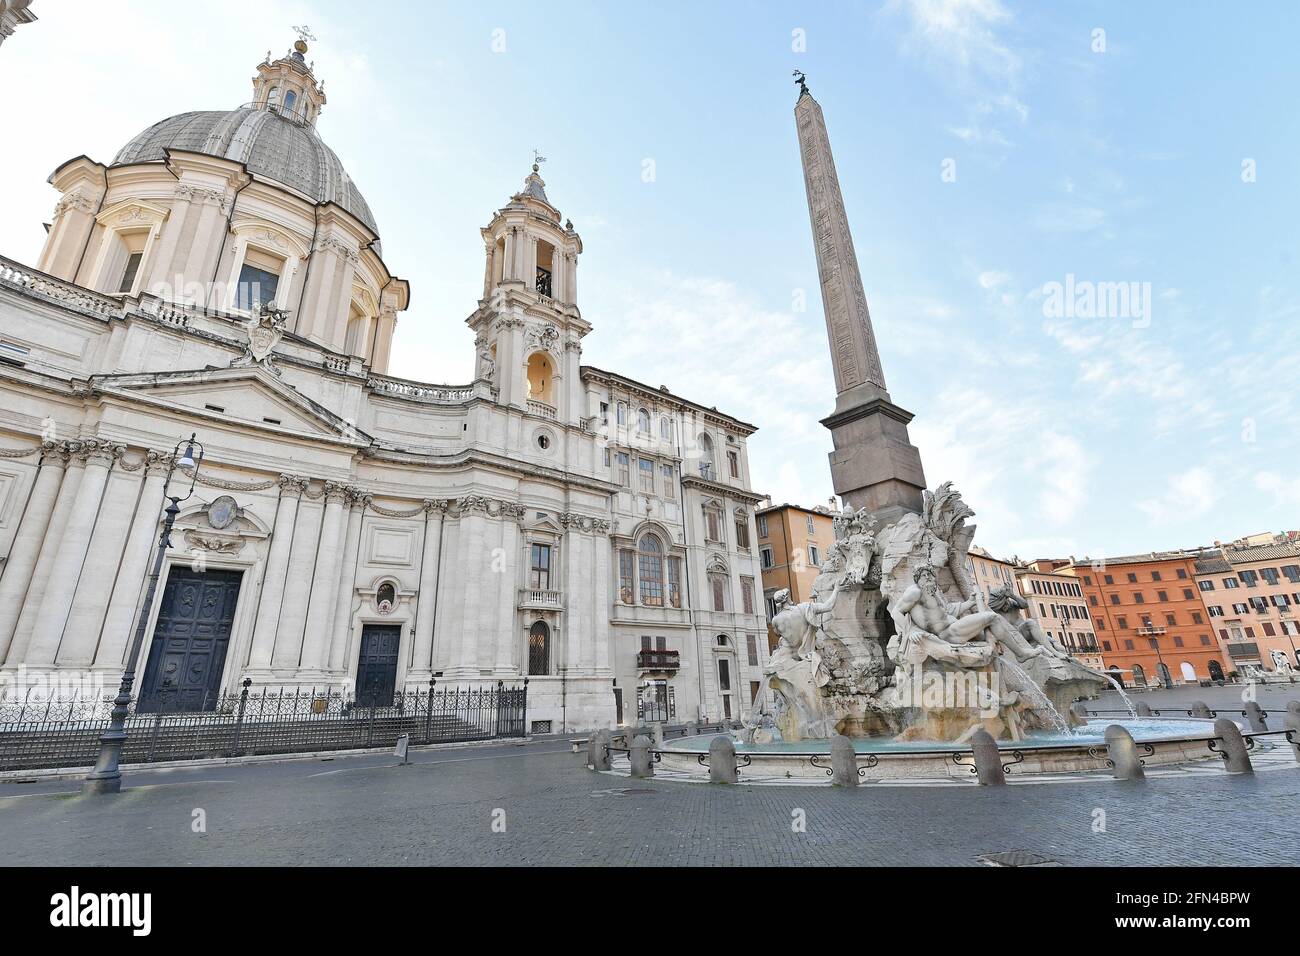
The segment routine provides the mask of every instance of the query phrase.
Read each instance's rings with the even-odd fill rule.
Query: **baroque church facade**
[[[62,164],[49,179],[61,195],[35,268],[0,257],[0,680],[12,687],[55,681],[114,689],[122,671],[161,528],[164,487],[176,441],[196,432],[206,452],[172,534],[138,665],[139,707],[169,695],[173,705],[203,710],[250,678],[256,687],[376,695],[442,686],[528,685],[530,729],[561,731],[653,719],[739,718],[757,689],[766,642],[747,442],[755,426],[667,391],[582,363],[583,340],[593,329],[578,307],[579,235],[548,198],[537,168],[483,229],[483,295],[466,321],[475,334],[476,377],[466,386],[430,385],[387,375],[399,313],[407,308],[408,285],[386,267],[375,216],[315,127],[326,98],[298,43],[287,55],[258,64],[252,102],[238,109],[173,115],[137,135],[106,165],[81,156]]]

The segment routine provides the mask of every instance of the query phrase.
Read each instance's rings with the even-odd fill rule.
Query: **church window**
[[[702,476],[706,478],[713,478],[713,443],[709,435],[706,433],[701,435],[700,448],[700,457],[699,468]]]
[[[553,370],[551,360],[545,352],[538,352],[529,357],[527,365],[528,395],[529,400],[549,405],[554,404],[553,393]]]
[[[128,256],[118,288],[118,293],[129,293],[133,291],[136,278],[143,256],[143,252],[132,252]]]
[[[653,535],[647,534],[642,537],[639,543],[639,568],[641,603],[650,606],[662,607],[664,603],[664,584],[663,547],[658,538]]]
[[[640,409],[637,414],[637,430],[639,434],[650,436],[651,430],[651,417],[648,411],[644,409]]]
[[[634,604],[634,561],[633,552],[629,550],[619,550],[619,603]]]
[[[274,302],[283,261],[251,249],[246,252],[239,274],[236,292],[236,308],[245,311],[251,310],[256,302],[266,307]]]
[[[747,518],[742,515],[737,515],[735,519],[736,545],[740,548],[748,549],[750,545]]]
[[[717,509],[706,506],[704,512],[706,523],[706,539],[715,542],[721,542],[721,528],[720,516]]]
[[[282,114],[292,116],[297,99],[297,95],[293,90],[289,90],[284,93]]]
[[[376,605],[380,613],[388,613],[394,608],[396,601],[396,595],[394,583],[389,582],[385,582],[379,586],[376,592]]]
[[[712,599],[713,611],[722,612],[726,610],[726,583],[725,574],[718,572],[710,574],[710,583],[712,595]]]
[[[549,591],[551,584],[551,547],[545,544],[533,543],[530,549],[530,588]]]

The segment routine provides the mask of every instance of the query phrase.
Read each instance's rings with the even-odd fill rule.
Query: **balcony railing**
[[[528,400],[527,405],[527,409],[531,413],[550,420],[556,420],[557,416],[556,408],[548,404],[532,400]]]
[[[1160,626],[1143,626],[1136,629],[1136,633],[1140,636],[1160,636],[1167,633],[1167,628]]]
[[[524,588],[519,591],[519,607],[524,608],[563,608],[563,592],[558,590]]]
[[[680,653],[675,650],[640,650],[637,655],[637,666],[639,670],[670,671],[677,671],[680,667]]]

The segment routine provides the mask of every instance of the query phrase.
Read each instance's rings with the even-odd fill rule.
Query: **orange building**
[[[1085,558],[1066,565],[1059,571],[1077,577],[1086,598],[1106,669],[1126,684],[1171,686],[1224,677],[1223,655],[1197,587],[1196,563],[1199,552],[1173,551],[1110,558],[1095,562]]]
[[[780,589],[789,589],[795,603],[810,600],[818,568],[834,541],[833,518],[835,511],[825,506],[809,509],[789,504],[762,506],[756,512],[756,520],[762,581],[768,625],[769,650],[775,650],[778,639],[770,624],[775,612],[773,597]]]

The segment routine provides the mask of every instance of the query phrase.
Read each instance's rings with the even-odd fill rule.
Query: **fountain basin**
[[[1132,734],[1147,768],[1220,758],[1207,743],[1216,736],[1211,720],[1163,717],[1089,721],[1073,733],[1035,732],[1022,741],[998,741],[1009,774],[1052,774],[1108,770],[1104,731],[1111,724],[1120,724]],[[858,757],[859,777],[864,781],[904,778],[969,780],[975,775],[969,745],[920,741],[900,742],[884,736],[852,739]],[[830,764],[830,740],[808,740],[765,744],[735,744],[742,781],[796,779],[828,781]],[[660,754],[660,766],[692,775],[707,775],[708,746],[716,734],[676,739],[665,743]]]

